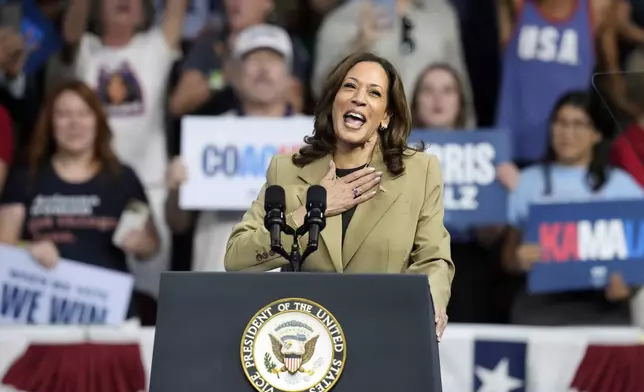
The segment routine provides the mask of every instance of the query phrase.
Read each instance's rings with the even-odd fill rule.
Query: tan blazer
[[[443,223],[444,211],[442,201],[442,175],[437,157],[421,153],[410,154],[404,158],[405,170],[401,175],[394,176],[387,171],[381,155],[377,149],[370,165],[383,173],[380,192],[372,199],[357,206],[346,233],[344,246],[342,246],[342,220],[340,215],[327,218],[327,224],[321,235],[320,247],[304,261],[302,270],[310,272],[383,273],[414,273],[427,275],[436,309],[446,309],[449,300],[451,284],[454,274],[454,265],[450,256],[450,236]],[[289,264],[286,260],[270,251],[269,232],[264,227],[263,220],[265,213],[263,205],[266,186],[279,185],[285,188],[287,209],[287,225],[298,227],[291,214],[305,204],[307,190],[311,185],[318,184],[328,171],[331,155],[324,157],[302,168],[294,166],[289,155],[274,156],[267,172],[267,182],[241,222],[236,225],[228,241],[224,267],[229,271],[265,271]],[[283,235],[283,246],[288,252],[292,243],[292,237]],[[299,240],[302,250],[306,245],[309,237],[305,236]]]

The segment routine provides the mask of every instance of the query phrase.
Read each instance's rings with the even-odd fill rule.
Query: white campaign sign
[[[266,171],[272,157],[277,154],[295,152],[302,146],[304,137],[313,133],[313,117],[269,118],[237,117],[185,116],[182,121],[182,138],[181,157],[187,168],[188,180],[180,189],[180,208],[188,210],[219,210],[242,211],[248,209],[257,196],[266,179]]]
[[[69,260],[61,259],[55,268],[48,270],[38,264],[24,249],[0,245],[0,324],[102,324],[117,325],[124,322],[130,302],[134,281],[132,275]]]

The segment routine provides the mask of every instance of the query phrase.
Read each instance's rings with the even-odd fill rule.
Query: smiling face
[[[246,55],[243,60],[239,68],[239,72],[237,84],[239,88],[242,100],[251,102],[255,104],[267,105],[283,99],[288,82],[289,74],[287,63],[283,56],[269,49],[258,49]]]
[[[551,126],[551,144],[559,163],[572,165],[588,163],[592,158],[594,146],[601,140],[601,135],[595,128],[592,121],[583,109],[572,105],[564,105],[558,111]]]
[[[134,28],[143,21],[143,7],[142,0],[102,0],[102,7],[101,11],[102,23],[123,28]]]
[[[334,99],[332,113],[333,125],[336,138],[339,143],[351,148],[364,145],[368,142],[374,142],[378,136],[378,128],[385,128],[389,125],[388,100],[389,79],[384,69],[378,64],[374,62],[360,62],[351,68],[346,75]]]
[[[452,129],[456,126],[461,106],[461,96],[459,83],[451,72],[445,69],[437,68],[426,73],[423,77],[417,93],[417,100],[416,115],[420,123],[426,127],[431,128]]]
[[[55,100],[53,111],[53,132],[58,150],[68,154],[79,155],[84,154],[93,150],[97,134],[97,128],[96,115],[80,95],[72,91],[65,91]]]

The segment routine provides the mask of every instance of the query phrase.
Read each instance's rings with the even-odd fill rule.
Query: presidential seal
[[[286,298],[274,302],[257,312],[248,324],[244,332],[241,345],[241,361],[244,372],[256,390],[263,392],[320,392],[329,391],[337,382],[344,368],[346,357],[346,344],[343,332],[335,317],[322,306],[310,300],[298,298]]]

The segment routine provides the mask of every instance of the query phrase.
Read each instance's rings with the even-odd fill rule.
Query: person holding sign
[[[528,273],[534,264],[540,261],[541,250],[538,244],[522,243],[522,232],[527,226],[530,205],[547,202],[581,202],[595,200],[618,200],[640,198],[644,197],[644,192],[628,174],[619,169],[609,168],[602,144],[602,134],[592,116],[590,94],[583,91],[566,93],[557,103],[550,119],[550,138],[547,153],[542,163],[528,167],[521,172],[520,182],[510,198],[509,219],[512,227],[507,236],[503,251],[503,262],[506,269],[520,275]],[[542,325],[628,325],[631,321],[628,299],[632,293],[619,274],[613,274],[604,292],[582,291],[551,294],[530,294],[522,291],[516,298],[512,313],[512,321],[519,324]]]
[[[449,311],[451,320],[455,322],[493,323],[500,321],[499,311],[493,308],[496,302],[492,297],[497,293],[495,274],[501,269],[492,262],[499,259],[494,253],[497,247],[492,248],[504,232],[505,225],[478,227],[460,225],[456,227],[446,224],[451,235],[451,252],[454,263],[459,265],[459,274],[453,283]],[[412,119],[415,130],[429,135],[435,132],[467,132],[467,98],[460,75],[454,67],[445,63],[435,63],[428,66],[420,76],[416,83],[411,104]],[[512,190],[518,181],[519,173],[512,163],[500,163],[496,169],[496,176],[507,189]],[[431,136],[427,136],[427,140],[436,146],[436,142]],[[443,162],[443,171],[449,163]],[[449,185],[449,180],[445,178],[445,186]],[[448,203],[444,207],[449,210]]]
[[[286,31],[277,26],[267,25],[256,25],[243,30],[237,38],[233,52],[235,89],[240,102],[239,106],[223,114],[223,118],[239,118],[241,124],[244,119],[256,117],[290,119],[299,115],[290,103],[288,87],[293,59],[293,49],[291,40]],[[165,205],[166,221],[174,234],[182,234],[194,226],[192,271],[222,271],[227,238],[233,226],[241,220],[244,210],[212,210],[192,211],[181,209],[179,205],[179,188],[188,181],[188,169],[184,163],[186,157],[176,156],[168,167],[166,178],[169,190]],[[236,132],[244,133],[244,129],[234,128]],[[272,131],[261,126],[263,133]]]
[[[27,165],[14,167],[9,176],[4,194],[0,200],[0,243],[25,247],[37,262],[46,268],[55,268],[59,259],[64,258],[112,270],[127,272],[126,254],[131,254],[139,260],[148,260],[156,254],[159,244],[156,228],[150,216],[147,199],[142,184],[132,169],[120,163],[110,147],[111,132],[99,98],[86,84],[71,80],[59,86],[49,97],[40,116],[29,152]],[[134,316],[134,311],[130,308],[129,317]]]
[[[413,127],[446,131],[467,128],[468,108],[466,94],[461,77],[456,68],[447,63],[432,63],[420,74],[416,82],[412,96],[411,108]]]
[[[296,154],[286,154],[273,157],[267,171],[266,183],[240,223],[236,225],[228,241],[225,264],[227,270],[269,270],[286,265],[287,261],[270,251],[270,238],[263,222],[265,213],[263,203],[266,187],[278,184],[286,189],[287,224],[295,228],[303,223],[306,210],[303,204],[309,187],[318,183],[327,189],[326,227],[321,233],[320,248],[306,260],[302,269],[309,272],[369,273],[414,273],[428,276],[436,313],[437,333],[439,340],[447,322],[446,310],[450,295],[454,269],[450,254],[450,235],[443,225],[442,174],[437,158],[411,149],[406,143],[411,130],[411,118],[400,76],[389,61],[370,53],[356,53],[345,58],[332,70],[324,84],[323,94],[317,104],[313,136],[305,137],[305,146]],[[288,250],[291,238],[284,235],[283,244]],[[307,242],[306,234],[301,241]]]

